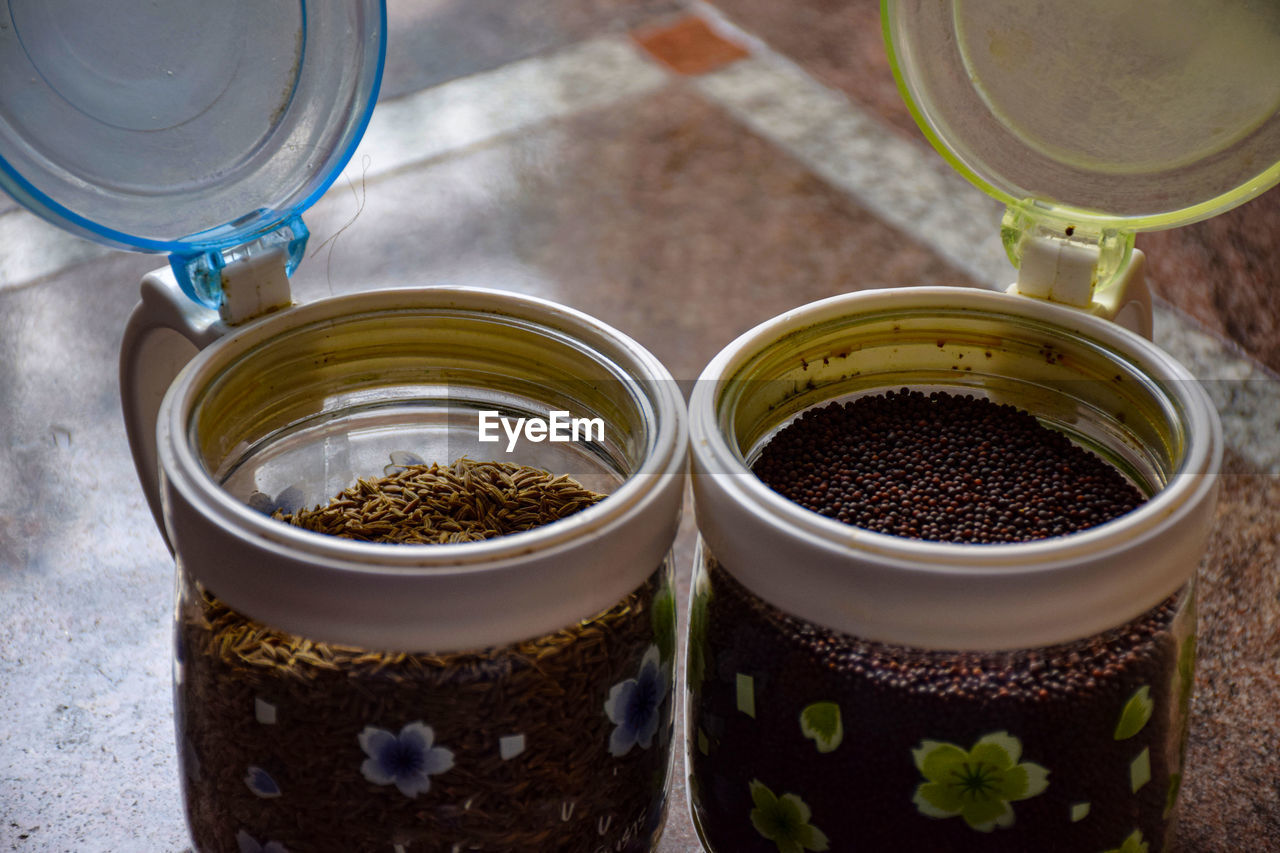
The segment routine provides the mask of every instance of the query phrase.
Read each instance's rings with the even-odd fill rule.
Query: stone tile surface
[[[393,0],[385,114],[398,112],[402,137],[388,136],[363,180],[359,162],[307,217],[315,236],[294,286],[301,299],[377,287],[464,283],[550,297],[600,317],[652,348],[679,379],[690,383],[713,354],[740,332],[793,306],[848,290],[913,283],[988,284],[1004,272],[985,246],[973,254],[910,222],[931,215],[944,226],[969,216],[984,234],[989,213],[949,181],[928,173],[906,181],[924,147],[899,99],[885,63],[875,0],[721,0],[712,6],[656,0],[560,0],[532,5],[492,0]],[[36,261],[0,251],[0,269],[37,269],[39,275],[0,292],[0,435],[0,602],[0,785],[0,849],[57,853],[176,853],[186,848],[174,755],[168,671],[172,565],[133,476],[117,400],[115,353],[142,274],[161,260],[104,251],[34,229],[10,232],[19,234]],[[1202,324],[1204,335],[1181,321],[1178,311],[1162,311],[1158,337],[1187,358],[1227,415],[1232,454],[1200,587],[1200,653],[1182,826],[1184,853],[1273,849],[1280,834],[1280,675],[1274,655],[1280,641],[1275,382],[1262,366],[1280,369],[1276,321],[1280,196],[1274,191],[1238,211],[1208,223],[1143,238],[1158,293]],[[753,55],[698,77],[681,77],[628,53],[629,33],[668,27],[688,7],[742,28]],[[680,755],[662,853],[698,850],[688,810]],[[683,601],[687,598],[695,532],[688,505],[676,546]],[[848,167],[849,152],[889,149],[868,176]],[[1217,333],[1258,360],[1225,361]],[[614,64],[578,75],[572,65],[591,61]],[[932,210],[924,190],[946,197],[946,210]],[[818,110],[821,121],[798,125],[795,113]],[[796,63],[789,77],[767,51]],[[430,140],[433,116],[450,125]]]
[[[388,3],[388,53],[382,96],[392,98],[559,48],[604,32],[619,32],[682,8],[680,0],[555,0],[551,2],[523,3],[501,0],[394,0]]]
[[[1245,849],[1251,844],[1267,850],[1280,838],[1280,790],[1275,783],[1278,761],[1275,744],[1280,743],[1280,668],[1276,656],[1280,643],[1280,537],[1274,506],[1280,499],[1280,477],[1255,473],[1250,466],[1230,454],[1223,474],[1215,528],[1199,577],[1199,660],[1193,697],[1179,849],[1188,853]]]
[[[94,266],[74,268],[32,287],[0,293],[0,481],[7,485],[0,497],[0,597],[6,612],[0,626],[0,849],[52,853],[174,853],[187,847],[177,783],[170,690],[172,561],[151,520],[128,452],[116,385],[116,352],[141,276],[157,259],[111,252]]]
[[[899,95],[884,48],[878,0],[802,0],[798,2],[778,3],[771,0],[716,0],[712,5],[731,22],[758,37],[772,48],[794,60],[817,80],[845,93],[856,103],[872,112],[905,137],[924,139]]]
[[[1198,322],[1229,340],[1274,372],[1280,372],[1280,188],[1273,188],[1249,203],[1212,219],[1173,230],[1139,235],[1137,243],[1148,255],[1151,282],[1156,293],[1195,318]]]

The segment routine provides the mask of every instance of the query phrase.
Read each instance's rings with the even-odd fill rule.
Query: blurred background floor
[[[1000,206],[952,174],[915,129],[888,72],[874,0],[722,0],[713,4],[650,0],[391,0],[387,74],[369,135],[346,172],[308,216],[312,248],[293,285],[299,299],[377,287],[449,283],[509,289],[561,301],[597,316],[647,345],[682,380],[691,382],[714,353],[750,326],[807,301],[863,288],[931,284],[1001,287],[1014,277],[999,245]],[[141,277],[162,259],[108,251],[56,232],[6,200],[0,201],[0,667],[0,842],[10,850],[174,853],[187,849],[173,745],[168,638],[173,565],[150,519],[129,458],[117,397],[115,353]],[[1280,488],[1280,333],[1280,190],[1208,222],[1140,238],[1158,298],[1156,340],[1201,377],[1225,418],[1229,451],[1216,530],[1202,568],[1199,669],[1182,824],[1183,851],[1280,850],[1280,583],[1277,579]],[[679,761],[663,853],[696,851]],[[687,592],[693,537],[689,511],[678,544],[683,594]]]

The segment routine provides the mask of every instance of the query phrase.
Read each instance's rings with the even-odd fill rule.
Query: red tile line
[[[633,40],[652,57],[675,72],[684,75],[700,75],[714,71],[749,55],[748,50],[718,34],[700,16],[688,15],[673,23],[654,28],[641,29],[631,33]]]

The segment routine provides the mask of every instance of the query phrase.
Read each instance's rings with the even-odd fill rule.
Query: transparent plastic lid
[[[293,221],[295,242],[306,237],[297,215],[317,199],[345,166],[367,125],[380,82],[385,48],[385,9],[382,0],[163,0],[6,0],[0,14],[0,185],[33,212],[76,234],[114,247],[194,257],[253,242]]]
[[[1012,208],[1033,209],[1063,221],[1089,221],[1125,232],[1173,227],[1206,218],[1252,198],[1280,180],[1280,4],[1271,0],[1078,0],[1068,4],[1044,0],[882,0],[885,37],[900,90],[925,134],[958,171]]]

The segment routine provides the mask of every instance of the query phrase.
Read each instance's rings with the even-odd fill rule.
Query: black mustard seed
[[[907,538],[949,542],[990,543],[1023,542],[1067,534],[1105,523],[1139,506],[1145,498],[1114,468],[1057,431],[1044,427],[1029,413],[974,396],[902,390],[809,410],[779,432],[764,449],[752,471],[770,487],[791,500],[822,515],[869,530]]]

